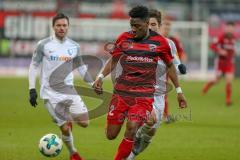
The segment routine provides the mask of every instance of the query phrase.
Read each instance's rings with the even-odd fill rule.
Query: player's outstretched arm
[[[96,79],[93,84],[93,87],[96,93],[98,94],[102,94],[102,90],[103,78],[110,74],[112,71],[116,66],[120,57],[118,56],[113,56],[111,57],[107,60],[107,61],[105,65],[101,71],[98,75]]]
[[[167,65],[168,71],[168,75],[174,85],[176,89],[177,94],[177,98],[179,105],[180,108],[186,108],[187,106],[187,102],[183,93],[179,84],[178,76],[177,76],[175,67],[174,66],[172,62],[168,64]]]

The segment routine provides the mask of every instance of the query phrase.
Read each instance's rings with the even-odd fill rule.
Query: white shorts
[[[155,112],[157,120],[156,124],[154,124],[153,128],[157,128],[161,125],[160,124],[164,110],[165,104],[165,95],[161,95],[157,96],[154,96],[153,111]]]
[[[87,113],[88,111],[86,106],[79,95],[63,95],[63,93],[60,97],[59,95],[55,97],[53,95],[52,97],[48,99],[44,99],[44,103],[46,108],[51,116],[54,122],[59,126],[61,126],[68,121],[72,121],[72,116],[70,115],[75,115]]]

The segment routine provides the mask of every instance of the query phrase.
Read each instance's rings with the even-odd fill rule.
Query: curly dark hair
[[[132,18],[139,18],[143,20],[148,20],[149,18],[149,11],[147,7],[145,6],[135,6],[137,7],[133,7],[129,12],[129,16]]]

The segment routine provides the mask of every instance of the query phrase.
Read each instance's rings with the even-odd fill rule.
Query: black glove
[[[29,94],[29,101],[32,106],[35,107],[37,106],[37,100],[36,102],[37,98],[37,94],[36,89],[30,89]]]
[[[178,66],[178,70],[179,70],[181,74],[186,74],[186,66],[183,64],[179,64]]]

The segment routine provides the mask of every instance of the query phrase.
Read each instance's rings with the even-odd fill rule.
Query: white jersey
[[[156,91],[154,96],[154,100],[153,107],[156,115],[157,121],[153,128],[158,128],[160,124],[164,110],[165,104],[165,94],[168,92],[167,87],[167,76],[166,71],[167,69],[165,63],[161,60],[158,61],[157,72],[157,78]],[[169,39],[167,39],[168,42],[170,46],[172,57],[173,55],[173,64],[175,65],[177,73],[180,74],[179,70],[178,69],[178,65],[181,64],[181,63],[177,55],[177,50],[175,45],[173,41]]]
[[[29,75],[29,88],[35,88],[35,79],[31,79],[36,73],[36,68],[40,67],[41,71],[40,76],[40,83],[41,87],[40,92],[40,97],[43,99],[48,99],[51,93],[53,92],[51,88],[49,83],[50,77],[53,73],[58,68],[65,63],[70,62],[74,58],[79,55],[80,55],[80,46],[74,41],[68,38],[66,38],[62,41],[58,40],[55,36],[51,36],[38,42],[35,52],[34,52],[30,66]],[[73,85],[73,80],[72,65],[68,65],[70,66],[63,68],[62,72],[61,73],[65,72],[69,73],[64,80],[64,84],[67,85]]]
[[[157,76],[156,74],[157,81],[156,79],[156,95],[164,95],[167,91],[167,76],[166,72],[167,70],[166,65],[163,60],[159,59],[158,62],[158,64],[156,72]],[[177,73],[180,74],[180,73],[178,69],[178,65],[181,64],[181,63],[177,55],[177,50],[175,45],[173,41],[167,38],[166,38],[169,44],[171,51],[171,53],[173,57],[173,63],[175,66]]]

